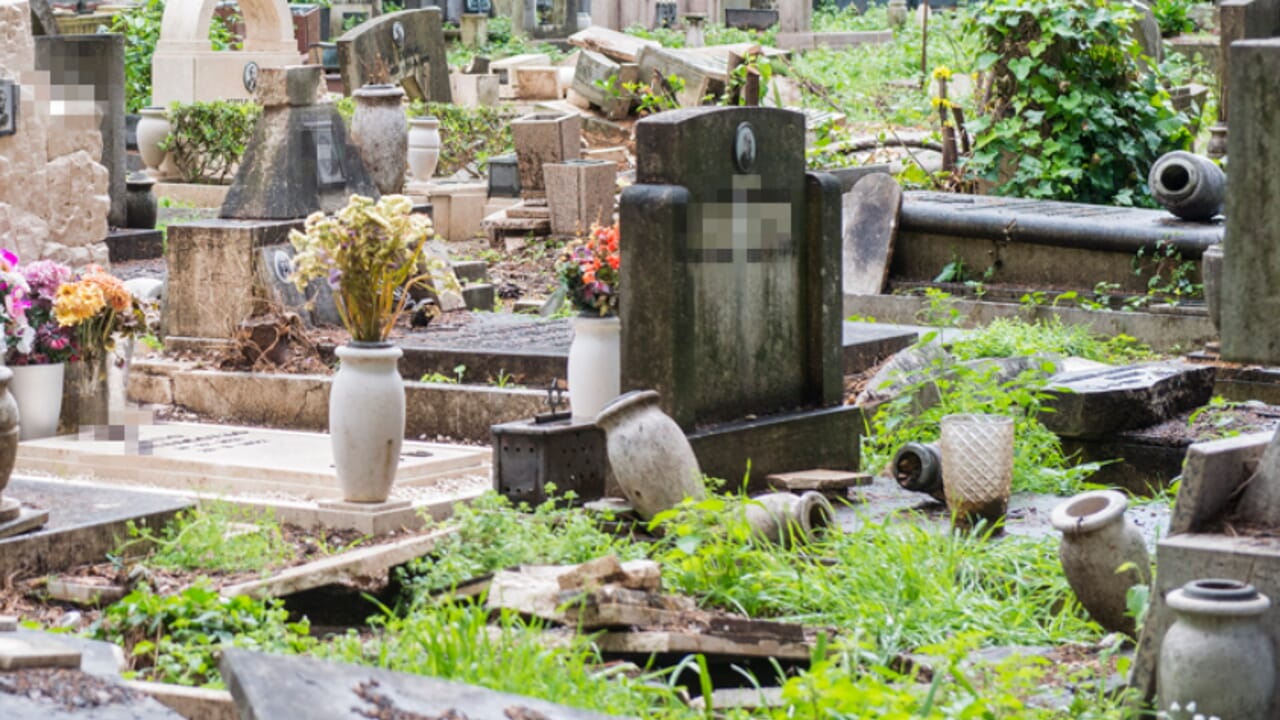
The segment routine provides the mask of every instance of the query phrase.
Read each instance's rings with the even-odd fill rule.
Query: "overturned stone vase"
[[[1075,496],[1053,508],[1050,523],[1063,534],[1059,555],[1066,578],[1082,604],[1096,622],[1109,631],[1120,632],[1133,636],[1135,632],[1134,618],[1127,613],[1127,594],[1131,586],[1150,583],[1150,562],[1145,542],[1139,529],[1124,517],[1128,499],[1121,493],[1110,490],[1086,492]]]
[[[678,424],[660,409],[658,392],[650,391],[632,391],[617,398],[600,412],[594,421],[606,433],[606,449],[609,467],[622,493],[644,520],[650,520],[657,514],[678,505],[686,498],[701,499],[705,497],[705,489],[697,459],[688,440]]]
[[[788,547],[807,544],[815,539],[826,528],[834,524],[834,513],[830,503],[821,493],[809,491],[799,495],[788,493],[770,493],[751,498],[745,509],[746,518],[754,533],[767,540]]]
[[[1194,581],[1168,593],[1165,601],[1177,617],[1165,634],[1160,647],[1157,675],[1157,696],[1161,716],[1175,720],[1208,717],[1251,719],[1271,718],[1276,681],[1273,641],[1263,617],[1272,603],[1251,585],[1231,580],[1206,579]]]
[[[1183,151],[1174,151],[1161,156],[1152,167],[1149,174],[1149,186],[1153,196],[1162,206],[1181,219],[1199,222],[1208,222],[1222,212],[1226,190],[1226,175],[1220,167],[1208,158]]]
[[[941,453],[937,443],[921,443],[911,442],[903,445],[895,454],[890,466],[892,475],[902,488],[911,491],[926,494],[941,502],[946,500],[943,486]]]

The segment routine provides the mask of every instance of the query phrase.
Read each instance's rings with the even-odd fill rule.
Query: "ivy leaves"
[[[1099,203],[1150,202],[1144,180],[1147,167],[1162,153],[1187,147],[1191,138],[1186,117],[1176,111],[1155,67],[1143,72],[1143,61],[1132,31],[1138,17],[1128,3],[1103,0],[1065,0],[1053,3],[1031,3],[1024,0],[992,0],[976,18],[990,50],[979,57],[976,69],[993,74],[993,91],[984,112],[970,125],[976,140],[968,168],[995,185],[994,193]]]

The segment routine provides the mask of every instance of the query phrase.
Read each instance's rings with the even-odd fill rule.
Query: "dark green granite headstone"
[[[840,405],[843,391],[841,325],[841,200],[839,183],[830,175],[806,172],[804,116],[781,108],[691,108],[658,114],[637,123],[637,183],[623,192],[621,204],[622,298],[622,390],[652,388],[661,394],[664,408],[686,431],[770,417],[767,433],[777,447],[807,448],[791,459],[761,457],[753,465],[753,473],[814,468],[850,469],[857,464],[856,434],[838,411],[824,420],[803,413]],[[822,436],[825,423],[834,423],[831,437]],[[712,472],[695,439],[703,469]],[[787,427],[807,427],[793,436]]]

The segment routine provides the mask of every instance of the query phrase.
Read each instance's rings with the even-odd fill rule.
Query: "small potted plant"
[[[380,201],[353,194],[346,207],[331,217],[319,212],[307,218],[303,232],[291,231],[290,240],[296,250],[294,280],[301,291],[312,279],[323,278],[333,287],[336,306],[352,341],[336,350],[341,363],[330,391],[329,424],[336,471],[346,502],[386,502],[398,468],[405,423],[404,385],[397,366],[403,352],[388,339],[410,296],[409,288],[430,276],[421,272],[424,245],[434,232],[429,217],[413,213],[411,200],[401,195],[384,195]]]
[[[620,321],[617,315],[619,298],[619,225],[604,227],[594,226],[587,238],[572,241],[565,247],[556,264],[556,272],[567,299],[578,312],[571,320],[574,336],[570,349],[567,374],[573,414],[576,419],[593,419],[602,408],[620,394]]]
[[[21,420],[20,438],[24,440],[48,437],[56,434],[61,411],[66,364],[79,358],[75,330],[60,324],[55,316],[54,303],[59,287],[73,278],[69,266],[47,259],[19,266],[20,274],[27,284],[25,322],[7,337],[6,364],[12,369],[14,377],[10,389],[18,404]]]
[[[70,395],[79,403],[76,412],[80,426],[103,426],[109,424],[110,402],[107,379],[107,359],[116,351],[118,340],[129,339],[148,328],[143,310],[120,280],[97,265],[90,265],[73,280],[61,283],[57,288],[53,302],[54,317],[61,327],[73,329],[80,362],[71,361],[70,368],[75,391]],[[131,348],[131,343],[126,349],[124,364]]]

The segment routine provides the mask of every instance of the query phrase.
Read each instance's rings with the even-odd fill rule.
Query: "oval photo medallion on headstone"
[[[283,283],[291,283],[292,281],[290,277],[294,270],[294,264],[291,256],[286,252],[282,250],[277,250],[273,257],[274,272],[278,280]]]
[[[398,21],[393,24],[392,31],[393,41],[397,47],[403,49],[405,41],[405,30],[403,24]]]
[[[735,136],[734,148],[735,164],[740,172],[750,172],[754,167],[757,156],[757,143],[754,129],[749,122],[743,122],[738,126]]]
[[[259,67],[256,62],[250,61],[244,66],[242,74],[242,81],[245,88],[249,93],[255,93],[259,72]]]

